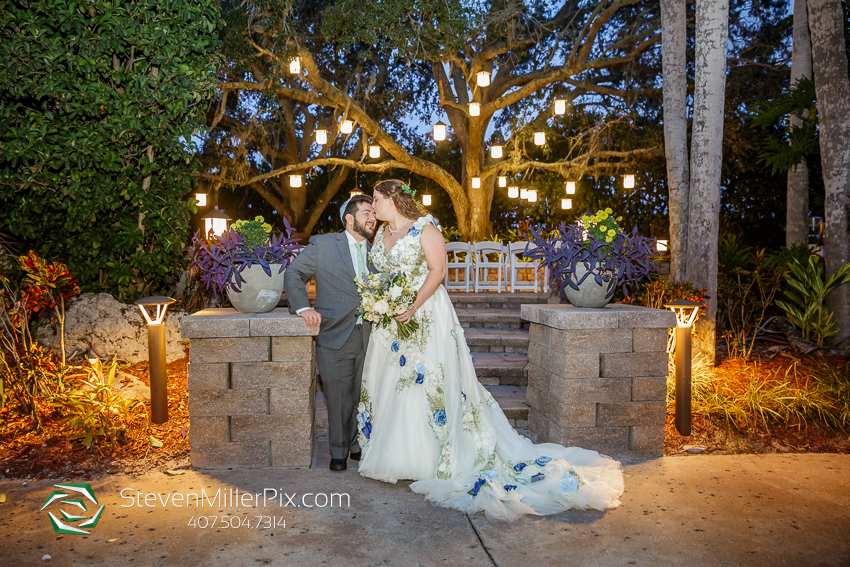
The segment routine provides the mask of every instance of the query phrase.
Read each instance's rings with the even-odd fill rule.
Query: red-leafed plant
[[[26,274],[21,284],[21,300],[28,311],[37,314],[46,311],[50,313],[51,324],[59,324],[61,361],[64,365],[66,361],[64,324],[65,326],[65,304],[72,297],[80,293],[80,289],[75,278],[70,272],[67,266],[60,262],[49,263],[31,250],[28,255],[19,257],[20,267]]]

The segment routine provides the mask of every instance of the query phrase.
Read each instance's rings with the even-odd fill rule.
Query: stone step
[[[456,308],[517,308],[522,304],[546,304],[548,300],[548,294],[527,292],[507,293],[487,292],[469,293],[462,291],[450,291],[449,295],[452,302]]]
[[[521,319],[520,308],[487,308],[456,308],[457,315],[460,322],[463,327],[469,327],[489,329],[528,329],[529,323]]]
[[[499,404],[512,426],[519,428],[525,428],[527,424],[528,408],[525,402],[526,398],[526,388],[522,386],[510,386],[493,385],[485,386]],[[327,408],[324,396],[321,391],[316,391],[316,406],[315,415],[317,436],[328,436],[328,425]]]
[[[475,353],[492,352],[527,353],[529,338],[529,331],[526,329],[498,329],[476,328],[464,328],[464,332],[466,340],[471,352]]]
[[[473,353],[473,362],[479,382],[486,386],[503,385],[525,386],[527,382],[527,355],[523,353],[480,353]]]

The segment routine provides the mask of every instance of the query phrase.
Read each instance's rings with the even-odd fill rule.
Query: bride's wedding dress
[[[594,451],[548,443],[534,444],[516,432],[490,393],[478,382],[464,334],[446,290],[441,286],[415,314],[420,329],[405,341],[398,338],[394,328],[373,328],[366,357],[357,419],[362,452],[359,474],[390,483],[404,479],[416,481],[409,487],[435,504],[469,513],[484,511],[488,517],[512,520],[523,514],[551,514],[570,509],[604,509],[618,506],[624,484],[619,463]],[[418,219],[408,233],[387,252],[383,243],[383,226],[378,232],[369,258],[381,272],[405,272],[420,287],[429,273],[419,238],[426,223],[436,223],[430,215]]]

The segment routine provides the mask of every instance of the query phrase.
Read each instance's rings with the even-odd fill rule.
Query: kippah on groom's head
[[[345,225],[345,217],[349,214],[353,216],[358,212],[361,203],[365,203],[372,204],[372,199],[369,195],[359,194],[361,195],[356,195],[346,200],[340,208],[341,219]]]

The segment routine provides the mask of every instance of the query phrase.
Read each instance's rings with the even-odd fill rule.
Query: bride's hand
[[[410,322],[417,309],[413,304],[409,309],[400,315],[399,315],[394,318],[401,323],[406,323]]]

